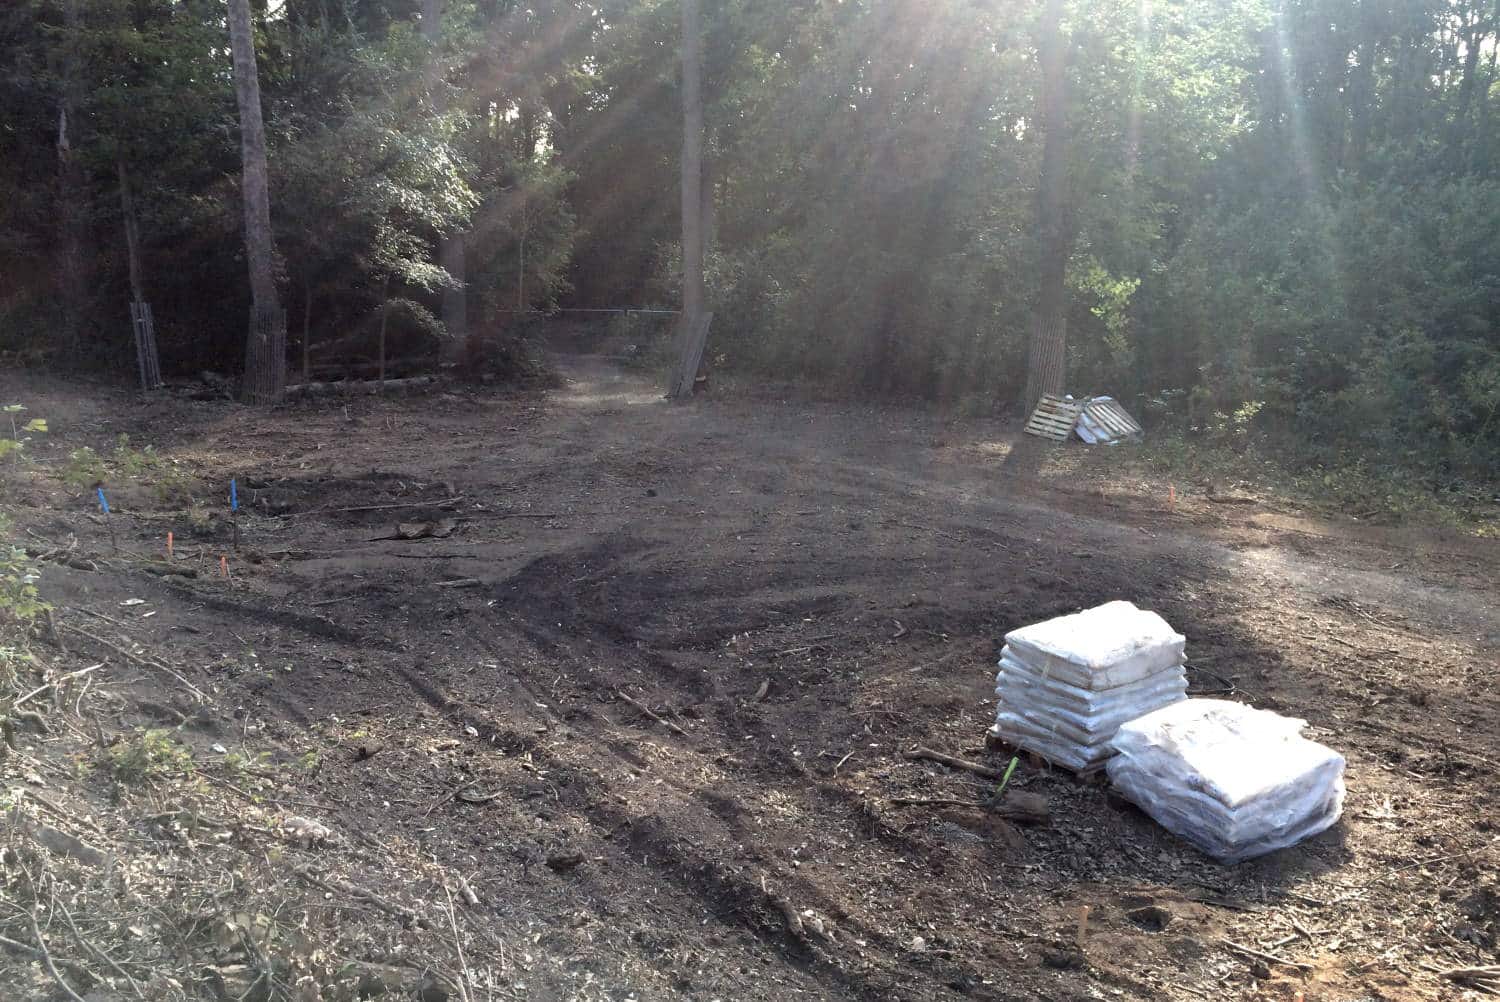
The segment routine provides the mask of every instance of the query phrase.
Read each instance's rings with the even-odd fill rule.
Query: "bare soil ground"
[[[1500,961],[1500,849],[1495,830],[1500,733],[1496,541],[1317,519],[1274,503],[1215,505],[1191,484],[1167,491],[1134,472],[1129,452],[1023,441],[1010,426],[759,395],[668,406],[649,383],[589,356],[568,356],[558,391],[303,403],[267,413],[216,401],[154,400],[7,375],[0,389],[52,423],[26,466],[7,473],[3,500],[25,544],[45,557],[43,583],[68,653],[39,642],[19,691],[103,660],[104,667],[32,700],[48,732],[22,722],[0,772],[12,792],[0,922],[0,996],[63,999],[33,935],[49,943],[61,980],[103,998],[145,997],[348,998],[377,991],[369,971],[431,999],[1393,999],[1459,998],[1464,989],[1436,971]],[[1006,630],[1118,597],[1158,610],[1187,637],[1193,686],[1303,718],[1350,762],[1344,821],[1306,844],[1234,868],[1217,865],[1093,783],[1024,760],[1011,785],[1048,799],[1051,824],[1019,831],[978,809],[894,803],[904,797],[979,801],[988,783],[902,754],[917,744],[1003,767],[1009,756],[985,748],[998,643]],[[161,497],[151,478],[105,480],[116,513],[99,519],[90,492],[60,483],[68,452],[87,443],[104,452],[119,431],[179,461],[196,504]],[[141,774],[120,759],[154,727],[193,756]],[[93,866],[27,823],[104,848],[114,859]],[[394,539],[398,523],[457,521],[446,538]],[[230,476],[239,482],[238,540],[223,507]],[[166,531],[174,531],[176,571],[163,576]],[[1255,960],[1228,941],[1295,963]]]

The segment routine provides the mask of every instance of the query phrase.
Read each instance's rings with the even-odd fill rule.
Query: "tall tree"
[[[674,397],[683,398],[691,395],[700,351],[694,343],[700,332],[704,305],[702,159],[703,110],[701,91],[701,38],[698,0],[681,0],[681,36],[683,135],[681,170],[682,279],[679,376],[671,390]]]
[[[1067,314],[1066,270],[1071,241],[1067,216],[1066,53],[1061,27],[1063,0],[1047,0],[1038,28],[1037,39],[1040,73],[1039,114],[1043,135],[1043,149],[1038,188],[1039,293],[1029,341],[1025,403],[1028,414],[1044,394],[1061,395],[1065,388],[1067,372]]]
[[[260,99],[254,39],[248,0],[228,0],[230,41],[241,134],[242,178],[246,256],[252,296],[250,326],[246,350],[242,398],[251,403],[279,402],[285,387],[285,316],[281,308],[275,278],[275,252],[271,223],[265,135]]]
[[[90,211],[87,179],[78,153],[73,146],[83,103],[84,83],[79,51],[82,38],[81,0],[66,0],[63,10],[65,27],[56,133],[58,221],[58,274],[61,311],[64,327],[64,342],[69,351],[76,353],[82,348],[83,319],[87,314],[88,281],[87,274],[89,258],[87,243]]]
[[[444,346],[444,357],[451,362],[459,357],[468,338],[468,304],[466,266],[466,233],[462,230],[440,234],[439,239],[439,264],[454,283],[443,287],[441,299],[441,318],[449,334]],[[435,111],[440,114],[444,111],[442,94],[443,72],[441,57],[443,13],[447,0],[423,0],[421,31],[430,48],[427,81],[429,98]]]

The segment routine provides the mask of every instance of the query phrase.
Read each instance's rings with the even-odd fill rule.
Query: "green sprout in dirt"
[[[0,513],[0,629],[10,626],[24,627],[48,609],[47,604],[41,600],[37,585],[41,571],[22,548],[4,541],[10,536],[11,524],[4,515]]]
[[[8,404],[0,408],[9,420],[10,430],[10,437],[0,437],[0,459],[11,454],[14,463],[19,463],[20,455],[31,434],[39,434],[48,432],[46,419],[36,418],[18,426],[17,415],[26,409],[21,404]]]
[[[191,772],[193,768],[192,754],[173,739],[168,729],[150,729],[142,731],[108,749],[105,754],[105,763],[111,775],[122,784],[137,785],[172,776]]]
[[[1000,801],[1011,778],[1019,763],[1019,756],[1013,756],[992,794],[992,801],[996,803]]]

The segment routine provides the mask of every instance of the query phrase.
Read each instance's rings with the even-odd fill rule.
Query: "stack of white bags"
[[[1157,614],[1118,601],[1016,630],[1006,635],[997,682],[998,710],[992,736],[1064,767],[1084,773],[1104,763],[1114,787],[1164,827],[1226,863],[1235,863],[1295,844],[1332,826],[1340,816],[1345,792],[1343,756],[1301,735],[1305,722],[1230,701],[1186,697],[1183,638]]]
[[[1295,844],[1332,826],[1340,817],[1345,790],[1343,756],[1300,735],[1306,722],[1230,701],[1194,698],[1175,703],[1120,726],[1111,746],[1119,754],[1108,761],[1107,772],[1115,788],[1164,827],[1226,863],[1234,863]]]
[[[1113,753],[1109,743],[1121,724],[1185,698],[1186,681],[1183,663],[1185,639],[1155,613],[1139,609],[1129,602],[1116,601],[1085,611],[1019,629],[1007,634],[997,677],[998,713],[991,735],[1077,772],[1098,766]]]

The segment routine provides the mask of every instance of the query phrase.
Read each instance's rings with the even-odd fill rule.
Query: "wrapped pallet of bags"
[[[1109,743],[1120,724],[1185,697],[1184,638],[1158,615],[1123,601],[1117,601],[1015,630],[1006,635],[997,677],[998,712],[991,735],[1013,746],[1034,753],[1059,766],[1082,772],[1097,767],[1113,752]]]
[[[1290,846],[1330,827],[1340,818],[1344,796],[1344,759],[1340,754],[1301,735],[1305,722],[1231,701],[1195,698],[1173,703],[1120,726],[1111,744],[1116,754],[1105,766],[1114,788],[1164,827],[1225,863],[1235,863]]]

